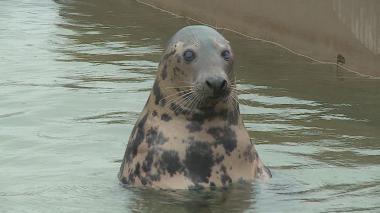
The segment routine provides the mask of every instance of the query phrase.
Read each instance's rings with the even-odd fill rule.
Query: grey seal
[[[206,26],[196,25],[182,28],[171,38],[160,61],[156,78],[150,95],[131,133],[118,176],[121,182],[129,186],[146,186],[164,189],[185,189],[226,187],[237,182],[251,182],[256,178],[271,178],[270,169],[264,166],[250,138],[240,115],[239,104],[237,100],[235,74],[233,69],[234,55],[228,41],[214,29]]]

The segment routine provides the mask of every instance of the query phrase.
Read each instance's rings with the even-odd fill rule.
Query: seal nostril
[[[226,89],[227,85],[227,81],[225,80],[223,80],[223,81],[220,88],[223,90]]]
[[[206,79],[206,83],[208,87],[212,88],[212,84],[207,80]]]

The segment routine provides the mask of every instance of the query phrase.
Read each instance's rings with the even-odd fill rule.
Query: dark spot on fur
[[[147,129],[146,136],[146,141],[148,145],[148,147],[149,147],[154,144],[155,140],[157,140],[158,134],[157,129],[152,127],[148,130]]]
[[[211,135],[215,140],[215,144],[220,145],[218,144],[223,145],[224,148],[227,155],[231,155],[229,154],[235,149],[237,145],[236,134],[234,131],[227,127],[222,128],[218,127],[212,127],[208,129],[207,133]]]
[[[156,173],[158,174],[150,175],[150,179],[153,181],[160,181],[161,179],[160,174]]]
[[[176,66],[173,68],[173,70],[174,76],[177,77],[180,73],[181,69]]]
[[[167,76],[167,65],[166,62],[161,71],[161,76],[163,80],[165,80]]]
[[[135,166],[134,175],[136,176],[140,176],[140,163],[138,162]]]
[[[240,116],[239,105],[236,106],[237,110],[234,107],[234,109],[229,111],[227,115],[227,119],[229,123],[230,124],[234,125],[238,125],[239,117]]]
[[[183,114],[188,114],[189,112],[189,110],[187,109],[182,108],[182,107],[174,103],[171,103],[170,105],[170,109],[176,114],[174,115],[179,115],[180,113]]]
[[[145,125],[145,123],[147,120],[148,114],[145,114],[137,125],[139,129],[143,129]]]
[[[212,152],[210,145],[206,142],[196,141],[191,141],[189,147],[187,148],[184,163],[189,172],[189,175],[191,179],[195,182],[208,182],[208,180],[211,174],[212,167],[214,164]]]
[[[201,123],[202,123],[207,120],[211,120],[215,118],[220,118],[227,121],[229,125],[237,125],[239,120],[240,114],[238,110],[231,109],[227,110],[228,109],[219,110],[215,110],[215,106],[208,106],[206,107],[201,107],[199,111],[195,113],[193,113],[191,117],[188,118],[189,121],[197,121]]]
[[[166,113],[165,113],[161,115],[161,120],[165,121],[169,121],[173,118],[171,116]]]
[[[226,170],[226,167],[223,165],[222,165],[220,170],[221,172],[221,177],[220,175],[221,181],[222,183],[224,187],[225,187],[231,184],[232,182],[232,180],[228,174]]]
[[[221,174],[221,181],[223,185],[224,186],[226,187],[227,186],[231,184],[232,184],[232,180],[228,174]]]
[[[226,173],[226,169],[225,165],[221,165],[220,170],[221,172]]]
[[[152,115],[154,117],[156,117],[158,114],[156,110],[153,110]]]
[[[186,126],[186,127],[189,131],[190,133],[195,132],[201,131],[202,129],[202,123],[201,123],[198,121],[193,121],[189,122]]]
[[[247,160],[251,163],[256,159],[256,156],[254,154],[255,151],[251,148],[253,148],[253,145],[248,145],[246,149],[245,149],[243,153],[244,159],[244,160],[248,161]]]
[[[216,164],[220,164],[224,159],[224,155],[221,155],[217,154],[215,158],[215,160]]]
[[[134,183],[135,181],[135,177],[134,173],[131,172],[128,177],[128,178],[127,182],[130,183]]]
[[[171,150],[167,151],[163,151],[160,162],[160,167],[163,171],[167,171],[170,175],[171,176],[173,176],[175,173],[180,172],[183,170],[183,166],[181,162],[177,151]]]
[[[129,141],[127,147],[125,154],[124,161],[126,161],[130,162],[137,154],[138,149],[139,145],[143,142],[145,134],[144,132],[144,128],[146,120],[147,120],[148,114],[145,114],[137,124],[135,125],[133,130]]]
[[[154,149],[150,149],[147,154],[144,161],[143,160],[142,169],[145,173],[147,173],[151,171],[151,169],[153,162],[154,158],[154,154],[155,150]]]
[[[140,180],[141,182],[144,186],[148,184],[148,179],[145,177],[140,177]]]
[[[157,164],[157,160],[155,163],[154,160],[155,155],[158,155],[159,150],[158,150],[155,148],[151,148],[148,152],[142,164],[141,168],[145,173],[145,177],[140,176],[141,183],[144,185],[147,184],[151,184],[153,180],[154,181],[159,181],[160,179],[160,172],[158,171],[154,173],[152,173],[152,165]]]
[[[158,81],[156,80],[154,83],[153,88],[153,92],[155,96],[155,103],[156,105],[161,104],[159,105],[164,106],[166,102],[166,100],[164,99],[160,89]]]
[[[146,141],[149,147],[155,144],[163,144],[169,140],[168,138],[165,138],[162,132],[158,132],[157,128],[154,128],[152,127],[147,131],[146,136]]]
[[[124,177],[121,179],[122,183],[126,184],[135,183],[136,179],[136,177],[140,180],[143,185],[146,185],[148,181],[147,180],[147,179],[141,176],[140,168],[140,164],[141,163],[137,162],[134,169],[133,170],[129,170],[129,173],[128,178]]]
[[[210,120],[217,117],[222,118],[226,118],[227,120],[227,115],[228,111],[226,110],[215,111],[214,107],[202,107],[204,108],[200,108],[200,111],[192,115],[191,120],[198,121],[202,123],[206,120]]]

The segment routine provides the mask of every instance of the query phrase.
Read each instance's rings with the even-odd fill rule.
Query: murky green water
[[[349,73],[340,73],[337,79],[334,66],[321,65],[290,54],[286,51],[264,43],[246,39],[227,32],[222,32],[232,43],[237,59],[236,68],[240,87],[250,93],[239,96],[244,102],[241,109],[250,132],[264,161],[272,170],[274,178],[266,183],[256,182],[249,188],[234,188],[226,191],[204,192],[173,192],[127,189],[120,186],[116,177],[128,138],[134,123],[145,102],[152,85],[158,61],[164,45],[171,35],[183,26],[187,25],[187,21],[152,9],[130,0],[56,0],[0,0],[0,212],[212,212],[346,212],[351,211],[380,212],[380,80],[362,78]]]

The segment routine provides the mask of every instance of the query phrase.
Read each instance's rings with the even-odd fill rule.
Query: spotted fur
[[[242,121],[239,110],[239,105],[232,99],[230,90],[235,78],[233,70],[233,57],[227,61],[222,58],[220,54],[222,50],[231,49],[227,40],[213,29],[203,26],[188,26],[176,33],[169,42],[160,62],[156,78],[151,93],[143,110],[131,133],[119,174],[120,181],[124,184],[132,186],[147,186],[155,188],[186,189],[214,189],[218,187],[227,187],[234,183],[247,182],[253,181],[256,177],[267,178],[271,176],[269,169],[263,165],[247,132]],[[217,75],[225,79],[227,87],[221,92],[207,92],[207,78]],[[188,49],[193,50],[197,58],[192,62],[186,61],[183,57],[183,52]],[[215,94],[219,95],[214,99]]]

